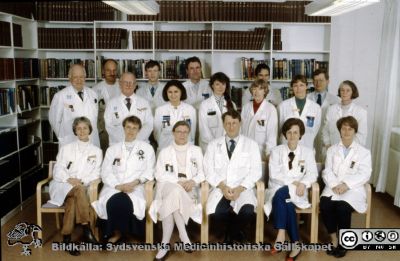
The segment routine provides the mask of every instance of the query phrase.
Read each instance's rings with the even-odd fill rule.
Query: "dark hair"
[[[169,101],[167,93],[168,89],[172,86],[174,86],[181,90],[181,94],[180,101],[185,100],[187,99],[187,95],[186,90],[182,83],[180,81],[176,80],[172,80],[168,81],[163,89],[162,94],[163,99],[168,102]]]
[[[303,121],[298,118],[288,118],[283,124],[281,131],[282,135],[286,138],[286,134],[292,127],[293,126],[297,125],[299,127],[300,131],[300,140],[305,133],[305,127]]]
[[[87,117],[81,116],[83,117],[78,117],[74,119],[72,126],[73,132],[75,136],[77,135],[76,132],[76,128],[79,123],[84,123],[88,125],[89,129],[89,136],[92,133],[93,129],[92,125],[90,121]]]
[[[341,117],[337,122],[336,125],[340,133],[340,131],[343,125],[347,125],[354,129],[356,134],[358,131],[358,123],[356,119],[352,116]]]
[[[149,60],[145,65],[145,69],[146,71],[150,68],[152,68],[156,66],[158,67],[158,70],[161,70],[161,67],[158,61],[153,60]]]
[[[263,69],[268,70],[268,73],[270,73],[270,69],[268,65],[264,63],[260,63],[262,64],[258,64],[255,69],[255,75],[257,76]]]
[[[107,58],[109,59],[105,59],[102,64],[102,67],[104,67],[106,63],[111,61],[112,63],[113,61],[118,68],[118,63],[115,59]]]
[[[260,86],[261,88],[265,90],[264,99],[267,96],[269,91],[267,82],[262,79],[258,79],[254,80],[251,84],[249,89],[251,94],[252,94],[252,89],[256,88]]]
[[[215,81],[218,81],[224,84],[226,84],[226,88],[224,93],[223,95],[225,99],[227,102],[227,106],[228,110],[231,109],[233,109],[233,104],[231,100],[230,93],[231,88],[230,85],[230,80],[228,76],[225,73],[221,72],[216,72],[218,73],[214,73],[210,78],[209,85],[212,90],[213,90],[212,84],[213,85]]]
[[[199,63],[201,68],[202,65],[201,62],[199,58],[195,56],[192,57],[190,57],[185,60],[185,69],[187,70],[189,66],[190,63],[195,62]]]
[[[230,110],[229,110],[222,114],[222,119],[223,123],[224,121],[226,117],[226,116],[230,116],[234,119],[238,119],[240,123],[241,121],[241,114],[237,111],[233,109],[232,109]]]
[[[319,68],[321,69],[317,69],[314,71],[312,76],[314,80],[314,77],[320,74],[324,74],[325,79],[328,80],[329,80],[329,76],[328,71],[324,68]]]
[[[174,125],[172,129],[173,132],[175,132],[176,128],[178,128],[180,126],[186,126],[189,130],[190,133],[191,129],[190,124],[186,121],[177,121]]]
[[[133,116],[129,116],[124,119],[122,123],[123,127],[125,127],[125,126],[128,122],[139,126],[139,131],[142,127],[141,119],[136,116],[132,115]]]
[[[292,79],[290,85],[292,88],[293,86],[296,82],[300,81],[307,85],[307,78],[303,75],[295,75]]]
[[[358,89],[354,82],[353,82],[349,80],[347,80],[343,81],[339,86],[338,91],[338,96],[341,97],[340,94],[340,88],[344,85],[348,85],[352,90],[352,94],[351,99],[355,99],[359,97],[359,94]]]

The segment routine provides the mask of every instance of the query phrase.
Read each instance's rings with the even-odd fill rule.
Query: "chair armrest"
[[[154,180],[150,180],[145,183],[145,191],[146,209],[148,209],[149,208],[153,200],[153,194],[155,183],[155,181]]]
[[[265,185],[263,181],[260,180],[256,182],[257,197],[258,205],[259,206],[263,207],[264,203],[265,194],[264,196],[265,189]]]
[[[94,180],[91,182],[90,183],[88,189],[89,200],[91,203],[97,200],[98,198],[98,187],[101,182],[101,179],[99,178],[95,180]]]
[[[314,204],[316,207],[319,202],[320,192],[320,191],[318,182],[314,182],[313,184],[312,182],[311,189],[311,203],[314,207]]]
[[[371,184],[367,183],[364,186],[366,190],[367,199],[367,203],[368,207],[367,205],[368,210],[366,211],[370,211],[371,207],[372,197],[372,191]]]
[[[209,189],[209,183],[207,181],[203,181],[203,183],[202,181],[200,185],[201,195],[201,203],[203,207],[205,207],[208,199]]]
[[[50,182],[51,178],[49,177],[46,178],[38,182],[36,188],[36,198],[37,206],[38,208],[42,206],[42,188],[46,183]]]

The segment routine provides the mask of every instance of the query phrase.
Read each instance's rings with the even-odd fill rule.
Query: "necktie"
[[[126,98],[126,105],[128,109],[129,110],[130,110],[131,104],[131,99],[130,98]]]
[[[235,147],[235,140],[231,139],[230,142],[229,152],[228,155],[230,159],[232,154],[233,154]]]
[[[153,85],[150,89],[150,91],[153,98],[155,93],[155,88]]]
[[[81,91],[79,91],[78,94],[82,101],[83,101],[83,92]]]
[[[292,169],[292,163],[294,159],[295,155],[293,152],[291,152],[288,154],[289,160],[289,170]]]
[[[322,101],[322,99],[321,94],[318,94],[317,97],[317,102],[321,107]]]
[[[224,99],[223,101],[223,96],[221,97],[216,97],[215,95],[215,99],[219,108],[221,113],[222,113],[223,109]]]

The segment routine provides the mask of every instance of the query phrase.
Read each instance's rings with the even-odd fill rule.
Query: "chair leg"
[[[38,239],[42,239],[42,243],[43,241],[43,237],[42,230],[43,232],[42,221],[42,213],[40,209],[40,207],[38,207],[37,210],[37,224],[41,229],[38,233]]]
[[[56,226],[59,231],[60,228],[60,220],[59,213],[55,213],[56,222]]]
[[[208,238],[209,230],[208,215],[206,214],[204,214],[201,226],[201,243],[205,243],[205,244],[209,242]]]
[[[146,215],[146,243],[152,244],[153,242],[153,222],[150,216],[148,215]]]

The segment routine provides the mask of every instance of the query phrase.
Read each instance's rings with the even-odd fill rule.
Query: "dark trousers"
[[[290,202],[285,201],[290,198],[288,186],[284,186],[277,190],[273,198],[272,203],[272,211],[274,222],[274,229],[283,229],[287,230],[287,232],[292,242],[299,241],[299,235],[297,221],[297,215],[295,209],[295,205]]]
[[[215,211],[214,216],[217,221],[218,222],[226,224],[226,233],[233,237],[237,237],[240,232],[243,232],[243,229],[246,224],[250,223],[255,214],[254,211],[254,206],[249,204],[243,205],[238,214],[235,213],[230,205],[231,201],[223,197],[218,204]]]
[[[331,200],[331,197],[324,197],[326,196],[320,198],[320,208],[322,219],[327,229],[329,234],[337,232],[341,229],[346,229],[350,228],[351,224],[351,215],[354,210],[351,205],[344,201],[339,201]]]

